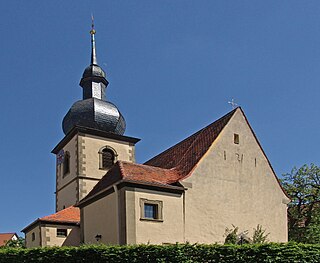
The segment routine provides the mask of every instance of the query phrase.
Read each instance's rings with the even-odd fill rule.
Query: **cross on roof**
[[[235,101],[233,97],[231,101],[228,101],[228,105],[229,103],[232,107],[232,109],[235,109],[238,105]]]

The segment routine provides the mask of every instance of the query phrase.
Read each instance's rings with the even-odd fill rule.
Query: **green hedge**
[[[174,262],[183,262],[187,263],[202,262],[237,263],[290,263],[301,263],[305,262],[310,263],[320,263],[320,245],[313,245],[289,243],[287,244],[274,244],[252,245],[192,245],[188,244],[166,245],[161,246],[153,245],[121,246],[92,246],[70,247],[37,248],[31,249],[22,249],[10,248],[0,249],[0,263],[36,263],[45,263],[66,262],[70,263],[81,262],[100,263],[98,262],[119,263],[141,263]]]

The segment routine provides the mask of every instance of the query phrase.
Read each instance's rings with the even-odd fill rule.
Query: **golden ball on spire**
[[[91,36],[92,35],[96,33],[95,29],[91,29],[90,32]]]

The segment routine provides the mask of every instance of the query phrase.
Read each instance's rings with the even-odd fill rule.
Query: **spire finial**
[[[92,23],[90,32],[91,36],[91,49],[92,47],[91,54],[91,64],[93,64],[97,65],[96,49],[95,42],[95,37],[94,37],[96,32],[94,28],[94,17],[92,13],[91,17]]]
[[[91,27],[92,29],[90,31],[91,36],[92,35],[96,33],[95,29],[94,28],[94,17],[92,13],[91,16],[91,20],[92,22]]]

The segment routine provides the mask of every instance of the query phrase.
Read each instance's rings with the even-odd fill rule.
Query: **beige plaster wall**
[[[39,224],[36,224],[34,227],[29,229],[28,232],[25,233],[25,243],[27,248],[38,247],[42,246],[41,245],[41,229]],[[35,233],[35,239],[33,242],[32,239],[32,233]]]
[[[131,162],[135,162],[135,148],[134,144],[91,135],[80,134],[74,136],[63,148],[64,152],[68,151],[70,154],[70,172],[66,175],[62,175],[63,168],[63,164],[57,165],[56,186],[56,207],[57,211],[63,210],[63,206],[67,207],[75,204],[87,195],[98,181],[94,179],[101,179],[106,174],[107,170],[103,169],[100,169],[100,161],[99,150],[102,148],[107,146],[113,148],[117,154],[117,160],[121,160]]]
[[[118,227],[118,216],[117,201],[118,203],[117,194],[113,192],[108,195],[90,204],[85,207],[81,208],[81,225],[85,244],[91,244],[98,243],[100,242],[106,244],[119,244]],[[96,235],[101,235],[101,240],[98,242],[95,238]]]
[[[99,181],[97,180],[89,179],[89,178],[87,179],[79,179],[79,200],[83,199]]]
[[[136,233],[135,243],[139,244],[144,243],[158,244],[169,243],[184,242],[183,231],[183,200],[182,195],[178,194],[164,193],[157,191],[141,189],[136,188],[134,192],[135,210],[133,214],[129,209],[127,212],[127,218],[130,218],[130,216],[135,215],[135,235]],[[163,222],[145,220],[141,220],[141,210],[144,207],[140,207],[140,199],[147,199],[153,201],[162,201],[163,206],[162,208],[163,218]],[[129,238],[128,241],[132,240],[134,238]],[[130,230],[130,224],[127,229]]]
[[[90,135],[79,136],[79,146],[81,149],[81,154],[79,154],[80,163],[84,164],[83,165],[80,170],[80,174],[84,176],[92,177],[97,178],[101,178],[107,171],[99,168],[99,150],[104,147],[108,146],[112,148],[116,151],[117,155],[117,160],[119,160],[131,162],[135,162],[135,149],[134,145],[126,142],[117,141],[117,140],[108,139]]]
[[[240,228],[240,231],[249,230],[249,236],[252,236],[253,229],[259,224],[270,233],[269,240],[276,242],[287,242],[287,221],[286,204],[289,200],[282,191],[268,163],[244,118],[239,108],[228,124],[195,169],[190,177],[184,180],[190,187],[186,192],[186,241],[204,243],[223,242],[226,227],[231,228],[232,224]],[[233,144],[234,133],[240,134],[240,144]]]
[[[75,204],[78,200],[78,184],[77,180],[75,180],[57,192],[56,195],[57,200],[56,201],[56,207],[57,211],[59,211],[70,206]]]
[[[80,244],[80,230],[79,226],[74,226],[54,225],[47,225],[43,227],[44,229],[45,236],[44,240],[45,242],[45,246],[79,246]],[[57,234],[57,229],[67,229],[67,237],[58,237]]]
[[[78,163],[77,165],[78,153],[78,146],[77,148],[78,140],[77,136],[76,134],[63,148],[64,152],[69,152],[70,156],[70,173],[63,175],[63,164],[59,164],[57,167],[56,176],[57,180],[56,183],[57,189],[59,189],[68,183],[75,178],[76,178],[77,174],[77,169]]]
[[[78,191],[76,179],[78,171],[78,136],[76,135],[65,145],[63,149],[65,152],[68,151],[70,155],[70,173],[63,175],[63,164],[57,165],[56,170],[56,211],[60,211],[63,207],[63,206],[67,207],[75,204],[78,200]]]

